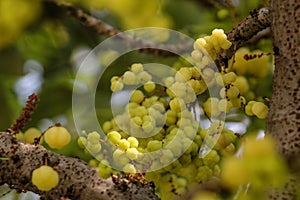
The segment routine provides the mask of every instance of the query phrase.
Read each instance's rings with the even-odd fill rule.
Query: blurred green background
[[[85,55],[108,36],[98,36],[91,28],[85,27],[76,19],[68,15],[66,10],[49,1],[29,0],[0,0],[0,126],[0,130],[6,130],[19,115],[26,101],[27,96],[34,92],[38,93],[40,97],[38,108],[34,113],[31,121],[25,129],[32,126],[45,130],[50,125],[59,122],[68,127],[71,131],[75,131],[72,118],[72,96],[73,84],[77,69]],[[150,26],[164,27],[179,31],[195,39],[204,34],[208,34],[215,28],[223,28],[226,32],[247,15],[251,9],[261,7],[263,3],[257,0],[237,0],[233,1],[211,0],[103,0],[74,0],[68,1],[87,12],[121,30]],[[156,62],[170,64],[175,63],[177,58],[169,58],[137,52],[132,52],[116,60],[105,73],[99,83],[96,99],[96,108],[97,114],[102,122],[111,118],[110,108],[108,108],[110,95],[109,86],[111,76],[120,74],[135,62]],[[261,48],[270,48],[270,42],[257,44]]]

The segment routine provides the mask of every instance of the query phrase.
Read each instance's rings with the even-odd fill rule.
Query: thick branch
[[[48,151],[43,147],[39,145],[35,146],[19,141],[9,133],[0,132],[0,157],[11,158],[8,160],[0,160],[0,184],[6,183],[19,191],[31,191],[41,195],[44,199],[51,200],[56,200],[65,197],[78,200],[101,200],[105,199],[109,200],[130,199],[138,199],[142,200],[147,199],[158,199],[154,193],[153,188],[150,184],[145,184],[141,187],[123,178],[126,184],[123,184],[121,180],[116,183],[113,182],[112,178],[106,179],[99,179],[96,168],[92,168],[79,159],[65,157],[65,156]],[[47,160],[47,164],[57,169],[59,175],[60,181],[58,186],[48,192],[42,192],[35,187],[31,182],[31,175],[33,170],[43,165],[46,158]]]
[[[231,48],[225,51],[221,51],[218,56],[217,64],[220,66],[224,66],[224,63],[228,63],[227,62],[233,55],[235,51],[235,50],[248,43],[250,39],[251,39],[255,36],[260,32],[270,26],[270,16],[269,9],[267,8],[262,8],[260,9],[251,11],[249,16],[242,21],[240,23],[227,33],[228,40],[230,40],[233,44]]]
[[[260,9],[251,11],[249,16],[246,18],[230,31],[227,34],[229,40],[233,42],[237,47],[238,48],[245,44],[245,43],[259,32],[266,28],[270,26],[270,18],[269,9],[267,8],[262,8]]]

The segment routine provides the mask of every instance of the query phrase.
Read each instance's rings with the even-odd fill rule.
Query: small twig
[[[37,94],[33,93],[33,94],[29,96],[25,106],[22,111],[21,115],[17,118],[15,123],[9,128],[7,129],[7,133],[8,132],[15,135],[16,134],[23,130],[23,129],[27,123],[31,120],[31,116],[33,112],[37,107],[37,103],[39,100]]]
[[[246,54],[245,53],[244,58],[246,61],[251,60],[257,58],[261,58],[263,56],[269,56],[274,54],[272,53],[267,53],[261,52],[263,53],[251,54]]]

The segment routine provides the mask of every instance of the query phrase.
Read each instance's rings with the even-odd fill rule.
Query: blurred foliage
[[[5,46],[11,44],[19,37],[23,30],[36,20],[39,16],[41,12],[41,5],[40,1],[36,0],[17,0],[13,1],[1,0],[0,3],[0,30],[1,34],[0,41],[0,48]]]
[[[232,188],[236,191],[240,188],[246,189],[248,184],[249,189],[247,193],[241,193],[236,195],[236,199],[245,199],[249,200],[258,199],[268,199],[268,198],[265,192],[267,186],[271,188],[279,188],[283,187],[287,177],[287,168],[284,161],[275,150],[275,142],[271,138],[267,137],[263,140],[257,140],[257,138],[252,136],[247,138],[243,143],[243,151],[240,159],[235,156],[233,156],[225,159],[223,163],[222,169],[221,178],[225,185]],[[249,180],[250,182],[250,188],[249,185]]]
[[[26,0],[0,0],[0,78],[0,108],[1,112],[0,123],[0,129],[5,130],[12,124],[19,114],[26,100],[26,96],[33,92],[37,92],[41,100],[32,120],[26,128],[34,126],[44,130],[47,126],[59,122],[62,116],[65,120],[61,122],[76,134],[72,118],[72,97],[73,83],[78,67],[86,54],[107,37],[99,36],[92,30],[81,25],[79,21],[68,15],[65,10],[56,6],[50,1]],[[187,1],[179,0],[153,0],[149,1],[133,0],[94,1],[70,0],[74,4],[95,16],[122,30],[147,26],[154,26],[170,28],[177,30],[195,38],[208,33],[214,28],[222,28],[228,31],[239,21],[248,15],[249,11],[262,5],[261,1],[257,0],[249,1],[245,0],[235,1],[233,7],[221,1],[215,0],[191,0]],[[107,69],[99,82],[96,97],[96,111],[101,123],[111,118],[109,81],[112,75],[122,74],[133,62],[156,62],[164,64],[173,65],[178,58],[169,58],[135,51],[120,57]],[[263,81],[264,84],[257,84],[258,95],[265,94],[270,95],[270,81]],[[266,51],[271,51],[271,44],[269,39],[265,39],[252,48],[260,48]],[[36,80],[32,78],[30,82],[20,82],[19,86],[16,82],[32,73],[31,72],[35,72],[42,78]],[[264,121],[253,119],[254,125],[249,129],[253,131],[264,128]],[[37,69],[27,64],[33,62],[37,62],[41,69]],[[34,88],[33,85],[42,85]]]

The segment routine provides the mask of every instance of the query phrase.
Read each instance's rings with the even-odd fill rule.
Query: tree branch
[[[69,3],[60,3],[55,1],[51,1],[56,5],[67,10],[69,14],[79,20],[84,26],[89,27],[93,29],[100,35],[106,35],[111,36],[118,35],[128,46],[133,47],[143,47],[140,51],[153,54],[167,56],[174,56],[175,54],[171,52],[177,52],[181,54],[186,53],[192,49],[192,44],[183,44],[169,45],[154,43],[150,41],[143,40],[135,38],[116,29],[110,25],[86,13],[82,10],[76,7]],[[219,53],[217,61],[216,60],[217,65],[222,66],[233,56],[234,50],[244,45],[254,36],[261,31],[269,27],[270,25],[270,16],[268,8],[263,8],[251,11],[249,16],[227,33],[228,38],[234,45],[229,49],[220,53]]]
[[[115,181],[111,178],[107,179],[100,179],[95,168],[90,167],[80,159],[66,157],[62,155],[51,152],[39,145],[31,145],[18,140],[10,134],[5,132],[0,132],[0,157],[11,159],[6,160],[0,160],[0,184],[6,183],[20,192],[28,190],[38,194],[44,199],[51,200],[56,200],[62,197],[79,200],[101,200],[105,199],[114,200],[124,199],[149,200],[155,200],[159,198],[154,194],[153,185],[146,183],[140,186],[121,176],[120,181]],[[47,165],[55,168],[58,172],[60,181],[58,186],[47,192],[43,192],[37,189],[31,182],[31,175],[33,170],[44,164],[45,157],[47,160]]]
[[[269,9],[267,8],[262,8],[260,9],[251,11],[249,16],[242,21],[235,27],[227,33],[228,39],[233,42],[235,43],[235,44],[238,48],[245,44],[245,43],[259,32],[264,29],[270,26],[270,16]]]
[[[139,51],[157,55],[168,56],[178,56],[171,52],[177,52],[178,54],[189,53],[193,46],[193,43],[180,44],[176,44],[172,45],[160,43],[155,43],[151,41],[136,38],[125,33],[117,29],[99,19],[92,16],[86,13],[82,10],[76,7],[69,3],[62,3],[54,1],[50,1],[57,5],[57,6],[67,10],[68,14],[79,20],[84,26],[94,29],[99,35],[105,35],[112,36],[117,35],[120,39],[124,40],[124,43],[130,47],[134,48],[137,47]]]
[[[242,21],[227,33],[227,37],[233,44],[230,49],[221,51],[218,55],[217,61],[216,62],[218,66],[224,66],[233,55],[236,49],[237,49],[246,44],[249,40],[255,36],[260,32],[265,29],[269,27],[271,22],[269,9],[267,8],[262,8],[260,9],[251,11],[249,16]]]

